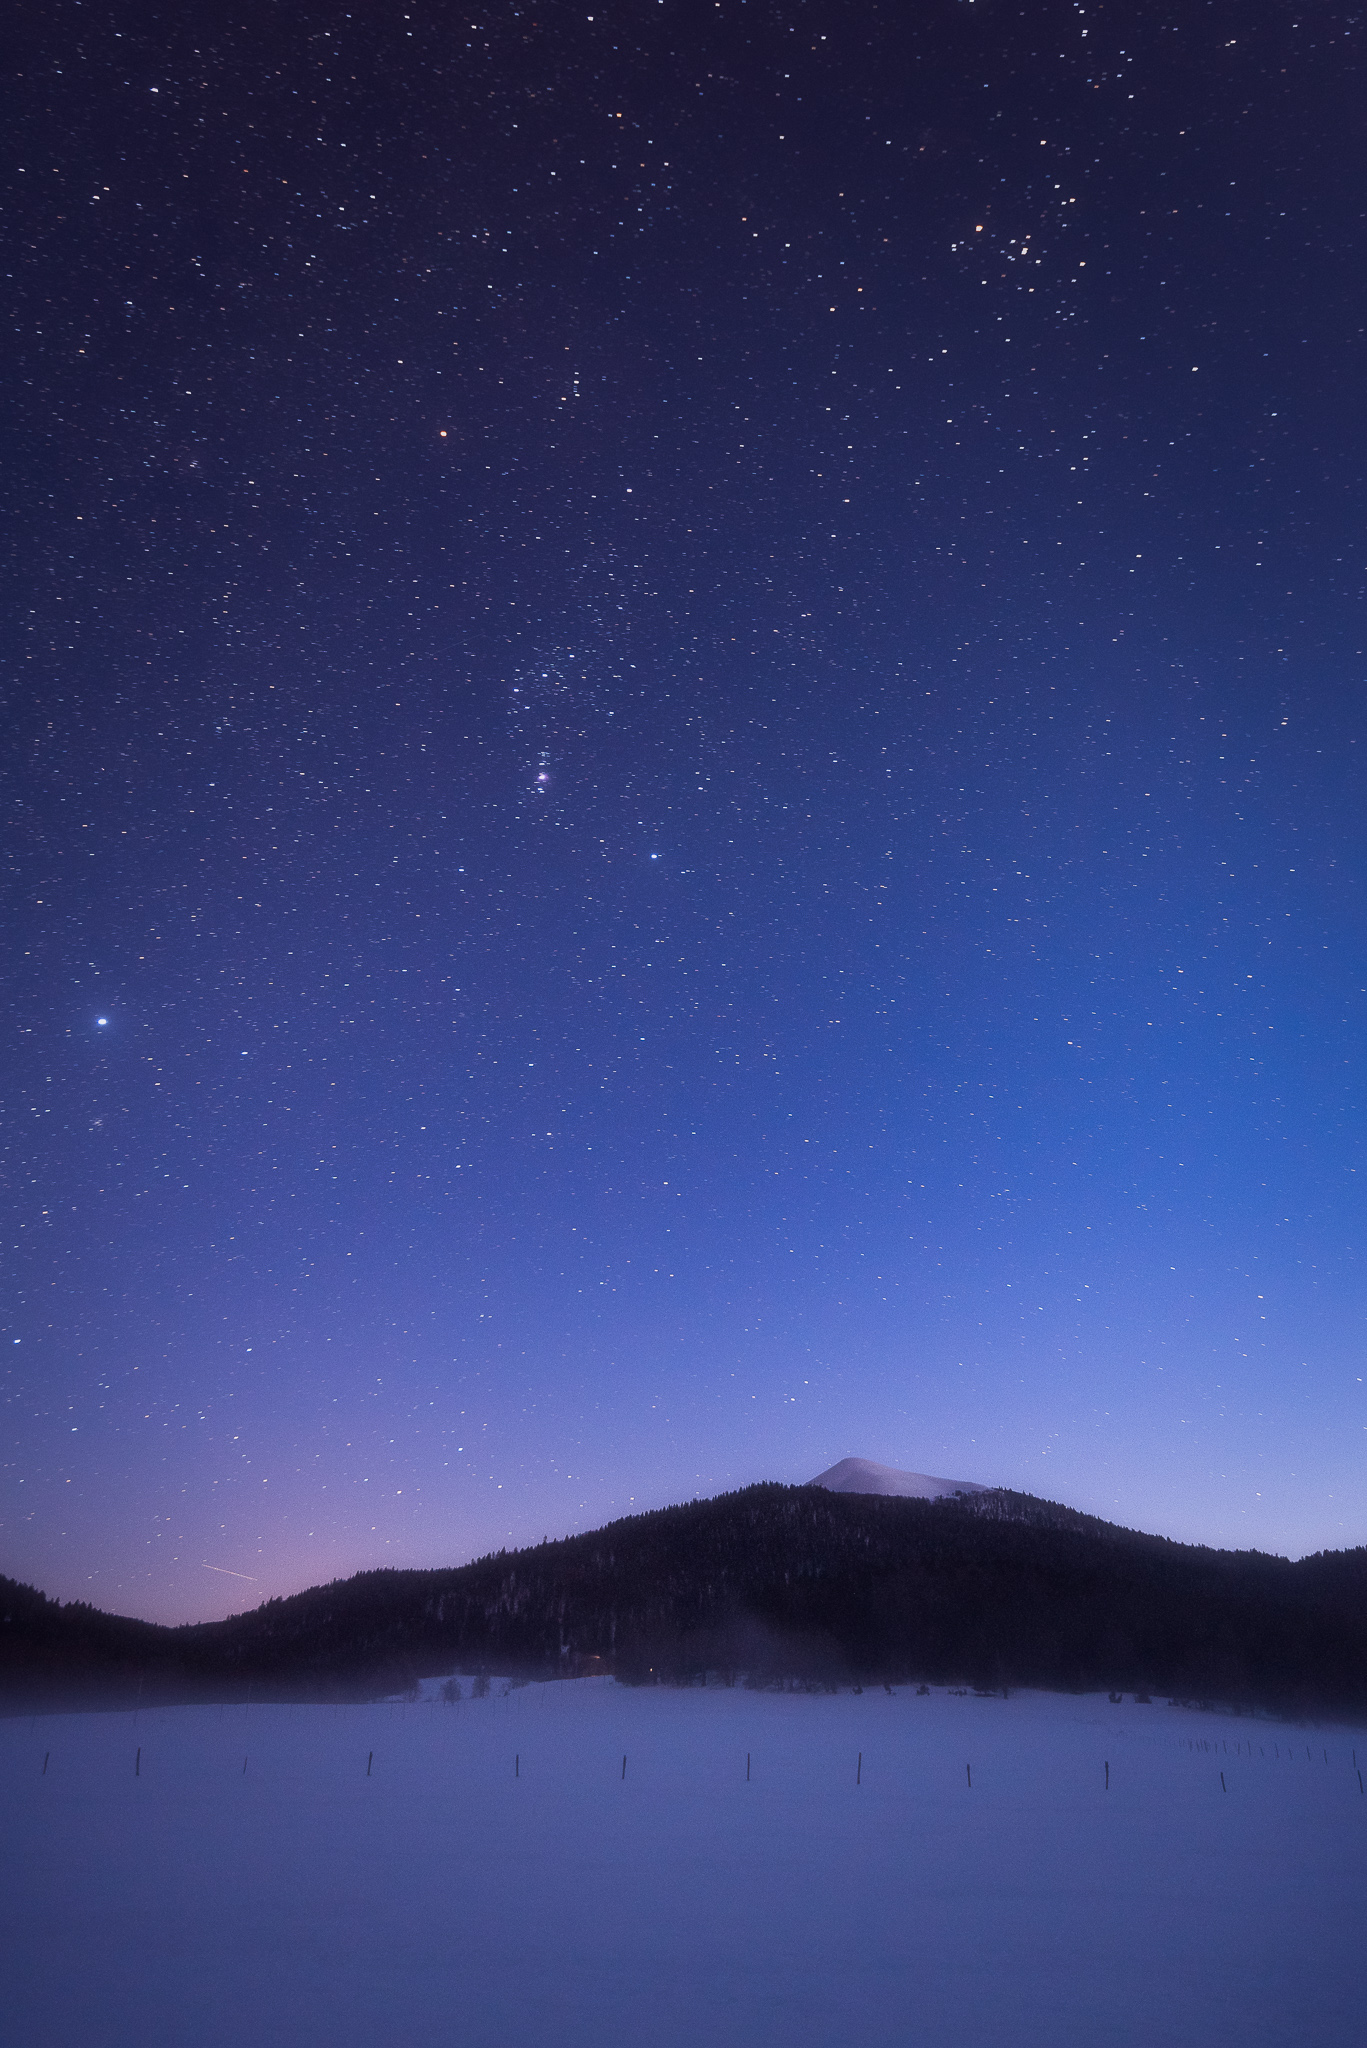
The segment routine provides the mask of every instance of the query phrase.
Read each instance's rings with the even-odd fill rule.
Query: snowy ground
[[[9,2048],[525,2048],[684,2048],[814,2048],[956,2041],[970,2048],[1360,2048],[1367,2036],[1367,1799],[1358,1788],[1367,1735],[1241,1721],[1169,1707],[1023,1694],[1006,1701],[900,1689],[834,1697],[621,1688],[589,1679],[444,1704],[183,1709],[0,1722],[0,2040]]]

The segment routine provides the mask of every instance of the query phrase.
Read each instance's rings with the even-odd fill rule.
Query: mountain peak
[[[934,1499],[960,1493],[975,1494],[991,1490],[985,1485],[977,1482],[942,1478],[891,1468],[859,1457],[846,1457],[807,1483],[840,1493],[872,1494],[925,1499]]]

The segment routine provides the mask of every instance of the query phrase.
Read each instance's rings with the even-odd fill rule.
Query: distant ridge
[[[697,1682],[709,1673],[749,1684],[915,1683],[1124,1692],[1367,1721],[1367,1548],[1289,1560],[1181,1544],[1108,1524],[1067,1507],[976,1484],[928,1499],[767,1484],[622,1519],[599,1530],[441,1570],[370,1570],[215,1623],[168,1628],[52,1601],[0,1577],[0,1713],[196,1702],[371,1698],[419,1691],[421,1679],[458,1671],[532,1677],[610,1673],[624,1683]]]
[[[991,1491],[986,1485],[972,1481],[947,1479],[891,1468],[859,1457],[846,1457],[807,1483],[837,1493],[878,1495],[931,1500],[959,1494],[973,1495]]]

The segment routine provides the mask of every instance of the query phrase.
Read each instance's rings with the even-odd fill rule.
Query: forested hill
[[[875,1680],[1133,1690],[1300,1712],[1367,1713],[1367,1549],[1298,1561],[1179,1545],[1006,1491],[929,1502],[766,1485],[626,1519],[596,1532],[439,1571],[369,1571],[220,1622],[170,1630],[57,1603],[0,1580],[0,1688],[10,1707],[52,1698],[147,1698],[336,1697],[399,1689],[418,1677],[458,1669],[538,1676],[605,1668],[628,1680],[683,1680],[709,1669],[750,1679]]]

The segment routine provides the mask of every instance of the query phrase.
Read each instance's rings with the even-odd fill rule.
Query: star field
[[[846,1453],[1015,1486],[1182,1538],[1299,1552],[1364,1540],[1362,1317],[1364,333],[1362,23],[1335,5],[703,4],[195,12],[56,2],[15,33],[4,179],[11,367],[3,476],[6,883],[3,1569],[56,1595],[164,1619],[196,1618],[373,1564],[439,1564],[761,1477],[802,1480]]]

